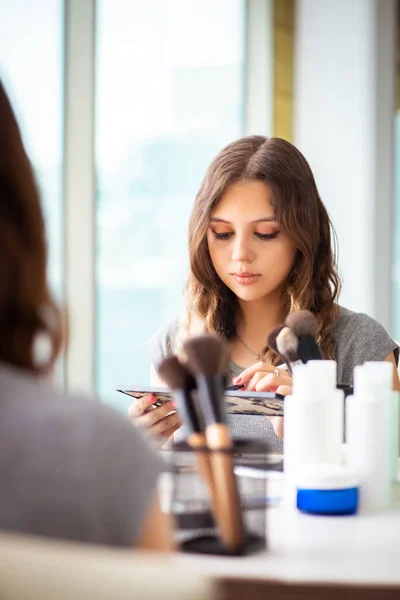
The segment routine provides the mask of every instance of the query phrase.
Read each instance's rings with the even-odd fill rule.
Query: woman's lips
[[[233,276],[236,282],[241,285],[251,285],[255,283],[260,279],[261,275],[248,272],[236,272],[238,273],[233,273]]]

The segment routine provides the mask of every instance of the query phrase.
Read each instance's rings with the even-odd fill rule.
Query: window
[[[145,350],[146,340],[168,319],[178,314],[183,305],[183,290],[187,269],[187,223],[193,200],[209,162],[224,145],[244,134],[245,0],[168,0],[98,0],[96,10],[96,186],[96,368],[97,390],[105,400],[125,411],[124,401],[113,392],[117,383],[147,383],[150,366]]]
[[[63,2],[59,0],[15,0],[11,3],[7,0],[0,0],[0,76],[12,103],[20,126],[27,151],[33,163],[41,190],[44,210],[46,218],[49,243],[49,273],[50,283],[54,293],[60,299],[62,295],[62,252],[63,246],[62,223],[63,103]]]

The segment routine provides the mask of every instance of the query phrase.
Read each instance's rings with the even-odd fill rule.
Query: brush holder
[[[235,440],[231,451],[220,451],[232,457],[244,532],[244,542],[241,548],[234,552],[229,551],[222,542],[213,512],[210,490],[197,465],[197,453],[184,442],[175,443],[169,454],[170,469],[172,477],[171,497],[170,508],[175,520],[177,542],[183,552],[225,555],[246,555],[265,549],[266,540],[267,481],[262,472],[268,469],[268,446],[263,442],[245,441]],[[206,448],[200,450],[211,460],[214,453]]]

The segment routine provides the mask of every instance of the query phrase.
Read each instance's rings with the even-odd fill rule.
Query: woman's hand
[[[244,370],[241,375],[233,380],[234,384],[246,383],[244,390],[249,391],[273,391],[284,396],[292,394],[292,379],[288,371],[277,368],[262,361],[259,362]],[[275,433],[280,439],[284,438],[284,417],[268,417],[271,422],[274,429]]]
[[[259,361],[242,372],[240,376],[233,379],[233,385],[244,384],[243,391],[271,391],[279,393],[277,389],[281,386],[292,387],[292,379],[290,374],[287,370],[279,369],[274,366],[261,361]]]
[[[141,428],[148,436],[161,442],[165,443],[167,439],[171,437],[175,431],[181,427],[181,422],[176,410],[171,402],[165,402],[159,407],[153,408],[152,404],[156,401],[155,397],[151,395],[147,395],[140,399],[134,401],[129,408],[129,417],[135,425]]]

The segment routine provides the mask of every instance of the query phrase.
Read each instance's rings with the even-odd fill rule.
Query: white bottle
[[[384,367],[386,370],[386,387],[390,386],[390,392],[388,389],[388,396],[387,400],[390,404],[389,422],[390,432],[390,449],[391,471],[392,482],[396,482],[398,479],[399,457],[399,392],[395,391],[392,391],[392,386],[390,382],[389,367]],[[370,361],[363,364],[372,368],[373,369],[380,368],[375,366],[382,364]]]
[[[285,482],[284,503],[295,507],[296,493],[296,479],[300,469],[310,464],[328,463],[333,464],[342,464],[343,420],[344,393],[336,388],[336,361],[310,361],[309,363],[295,367],[293,375],[293,395],[285,397],[284,408],[284,466]]]
[[[393,464],[391,458],[391,450],[393,446],[390,423],[392,398],[392,364],[387,362],[377,362],[355,367],[354,372],[354,395],[347,398],[346,403],[346,436],[348,447],[348,464],[350,468],[359,474],[360,487],[359,510],[365,512],[386,508],[390,505]]]
[[[390,421],[391,420],[391,465],[392,482],[398,482],[399,480],[398,473],[399,475],[399,422],[400,416],[399,412],[400,396],[399,392],[393,390],[392,394],[391,413]]]

